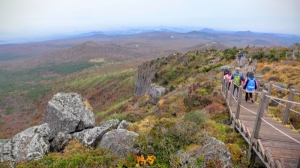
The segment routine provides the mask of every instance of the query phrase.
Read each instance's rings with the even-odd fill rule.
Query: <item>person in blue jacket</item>
[[[246,80],[245,79],[243,75],[239,72],[240,70],[240,68],[236,68],[236,70],[234,74],[233,74],[231,78],[232,82],[234,85],[233,96],[236,89],[237,90],[236,99],[238,98],[239,86],[244,83],[242,82]]]
[[[254,73],[253,72],[249,72],[248,77],[245,82],[244,89],[246,90],[245,101],[247,102],[249,99],[253,104],[254,102],[254,100],[252,98],[253,94],[251,93],[255,92],[256,88],[257,90],[258,83],[257,79],[254,77]]]

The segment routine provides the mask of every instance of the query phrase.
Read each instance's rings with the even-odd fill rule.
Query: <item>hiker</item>
[[[243,56],[242,52],[239,52],[238,55],[239,65],[240,69],[242,67],[241,63],[241,59]]]
[[[236,99],[238,98],[239,86],[244,83],[242,82],[245,81],[245,80],[242,74],[239,73],[240,69],[241,68],[236,68],[236,70],[234,74],[232,75],[231,79],[234,85],[233,96],[236,89],[237,90]]]
[[[224,83],[228,78],[229,83],[228,84],[228,89],[227,87],[228,91],[232,82],[231,77],[232,76],[231,71],[228,70],[228,72],[225,76],[224,74]]]
[[[229,70],[227,67],[224,71],[224,75],[223,73],[224,76],[228,74]]]
[[[244,89],[246,90],[245,101],[247,102],[249,99],[253,104],[254,102],[254,100],[252,98],[253,94],[252,93],[257,89],[258,83],[257,79],[254,77],[254,73],[253,72],[249,72],[249,76],[246,80],[245,82]]]
[[[251,65],[252,61],[252,56],[250,56],[248,60],[249,61],[249,65]]]

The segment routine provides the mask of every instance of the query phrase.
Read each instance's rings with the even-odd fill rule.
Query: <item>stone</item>
[[[204,142],[202,145],[196,146],[187,150],[180,150],[175,153],[170,155],[170,166],[173,167],[197,167],[202,168],[206,167],[206,163],[213,159],[219,159],[221,162],[223,168],[234,167],[232,162],[231,159],[231,154],[224,143],[212,137],[206,137]],[[203,157],[204,161],[203,159],[202,165],[199,165],[198,161],[196,160],[201,157]]]
[[[132,123],[125,121],[127,120],[122,120],[118,127],[116,128],[119,129],[127,129],[130,125],[131,127]]]
[[[152,83],[149,89],[148,94],[150,98],[150,103],[155,104],[156,104],[161,97],[165,94],[166,90],[164,87],[153,84]]]
[[[145,62],[140,66],[138,67],[136,77],[135,83],[134,94],[135,96],[139,96],[145,94],[149,88],[151,84],[152,78],[154,77],[155,73],[155,65],[151,64],[151,62]]]
[[[102,122],[97,126],[100,127],[107,127],[116,129],[118,126],[120,122],[118,119],[112,119],[104,122]]]
[[[110,152],[119,156],[122,158],[126,158],[127,154],[130,153],[137,153],[139,152],[138,149],[134,148],[133,143],[135,140],[135,139],[140,135],[134,132],[125,130],[126,129],[116,129],[111,131],[110,131],[105,134],[100,142],[97,146],[97,148],[107,148],[111,151]]]
[[[224,143],[220,141],[213,137],[207,137],[204,142],[202,147],[198,149],[195,153],[197,155],[203,155],[204,157],[204,162],[207,162],[212,159],[218,158],[221,162],[223,166],[223,168],[232,167],[233,167],[233,164],[231,158],[231,154]]]
[[[287,89],[289,87],[285,84],[284,83],[277,83],[273,85],[276,85],[276,86],[274,86],[277,93],[279,94],[282,94],[282,91],[285,91],[283,89]],[[283,88],[283,89],[280,89],[280,88]],[[278,87],[280,87],[278,88]],[[277,86],[277,87],[276,86]]]
[[[13,161],[14,159],[12,157],[12,146],[11,139],[0,139],[0,162],[2,162],[6,160],[9,161]]]
[[[43,119],[44,123],[48,123],[50,128],[50,139],[52,139],[56,136],[58,132],[62,132],[66,134],[76,132],[85,129],[94,127],[95,121],[94,115],[92,111],[90,111],[87,105],[85,105],[86,100],[82,98],[79,94],[75,93],[65,93],[61,92],[54,95],[52,99],[48,102]]]
[[[85,146],[91,146],[95,147],[99,142],[104,134],[111,128],[109,127],[93,127],[95,128],[87,129],[86,129],[82,131],[74,133],[72,135],[73,138],[78,140]]]
[[[12,143],[12,155],[14,159],[18,162],[25,159],[28,161],[35,159],[39,159],[43,157],[49,150],[50,149],[50,145],[48,141],[49,133],[50,129],[47,123],[37,126],[31,127],[17,134],[13,137],[11,141]]]
[[[280,102],[280,100],[278,99],[271,99],[271,102],[270,100],[269,106],[275,107],[278,106],[278,105]],[[279,102],[279,103],[278,103],[278,102]]]
[[[50,150],[55,152],[59,152],[63,150],[70,140],[72,140],[72,136],[70,134],[66,134],[62,132],[59,132],[55,138],[53,140],[50,145]]]

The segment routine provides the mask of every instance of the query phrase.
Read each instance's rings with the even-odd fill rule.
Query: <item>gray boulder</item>
[[[164,87],[155,85],[156,84],[151,84],[150,88],[149,89],[148,94],[150,98],[150,103],[155,104],[156,104],[161,97],[165,94],[166,90]]]
[[[279,103],[281,103],[281,101],[279,99],[271,99],[270,103],[269,103],[269,106],[275,107],[278,106]],[[278,102],[280,102],[278,103]]]
[[[14,159],[18,162],[25,159],[29,161],[29,160],[38,159],[42,158],[45,154],[45,153],[49,151],[50,145],[47,139],[48,139],[49,131],[49,127],[47,123],[46,123],[39,126],[30,127],[24,131],[19,133],[13,137],[11,141],[12,143],[12,154]]]
[[[58,93],[48,102],[43,119],[44,123],[48,123],[51,129],[49,138],[52,139],[56,136],[58,132],[62,132],[66,134],[75,132],[80,131],[84,129],[94,127],[95,121],[93,112],[89,110],[87,106],[84,105],[84,102],[88,102],[79,95],[80,94],[75,93]]]
[[[175,153],[170,155],[170,166],[173,167],[198,167],[202,168],[206,167],[206,163],[211,160],[216,158],[220,160],[223,168],[232,167],[233,167],[233,164],[231,160],[231,154],[224,143],[212,137],[206,137],[204,142],[203,145],[193,149],[185,151],[184,150],[180,150]],[[201,157],[205,158],[202,164],[202,165],[197,164],[197,159]]]
[[[112,119],[104,122],[102,122],[97,126],[100,127],[106,127],[113,128],[117,128],[120,122],[118,119]]]
[[[97,146],[97,148],[108,148],[113,153],[120,156],[122,158],[126,158],[126,155],[129,153],[137,153],[139,152],[137,148],[136,150],[133,145],[134,140],[139,136],[137,133],[130,131],[129,131],[122,129],[117,129],[110,131],[105,134],[100,142]]]
[[[294,89],[294,90],[299,92],[300,89],[299,86],[291,84],[290,83],[289,89]]]
[[[274,86],[277,93],[281,94],[284,88],[285,89],[289,88],[288,87],[286,84],[282,83],[277,83],[273,85],[276,85],[277,87]],[[283,89],[279,89],[282,88],[283,88]]]
[[[12,154],[12,146],[11,139],[1,139],[0,142],[0,162],[3,162],[4,160],[13,161]]]
[[[59,132],[56,137],[55,137],[51,143],[50,148],[51,151],[58,152],[62,151],[68,143],[72,138],[73,137],[69,134],[66,134],[62,132]]]
[[[111,128],[109,127],[93,127],[95,128],[87,129],[86,129],[80,132],[73,133],[72,136],[73,138],[78,140],[85,146],[96,146],[99,142],[104,134]]]
[[[118,127],[116,128],[119,129],[127,129],[130,125],[131,127],[132,123],[125,121],[127,120],[122,120]]]
[[[231,154],[224,143],[220,141],[213,137],[207,137],[204,142],[203,147],[196,151],[197,154],[205,156],[204,157],[205,162],[206,162],[212,159],[218,158],[221,162],[224,168],[231,167],[233,167],[233,164],[231,158]]]

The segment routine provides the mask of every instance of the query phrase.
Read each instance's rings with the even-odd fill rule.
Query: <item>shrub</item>
[[[265,74],[265,73],[270,71],[272,69],[268,66],[267,66],[262,69],[262,73]]]
[[[169,83],[169,81],[165,79],[163,82],[163,85],[168,85]]]
[[[184,149],[191,144],[201,144],[203,140],[203,136],[201,135],[201,131],[199,127],[193,122],[181,122],[183,121],[178,122],[170,120],[164,118],[157,122],[154,126],[150,131],[148,135],[143,136],[139,136],[138,142],[142,150],[142,154],[147,155],[155,155],[157,160],[160,164],[161,167],[168,167],[169,163],[170,155],[176,152],[181,149]]]
[[[280,80],[279,76],[270,76],[268,80],[271,81],[280,81]]]
[[[213,119],[217,118],[218,117],[225,112],[226,112],[226,108],[222,105],[218,103],[215,103],[215,102],[205,107],[206,112],[209,114],[210,114],[210,118]]]
[[[206,112],[202,111],[197,110],[189,112],[185,115],[183,120],[186,121],[193,122],[200,126],[201,126],[206,122],[207,118]]]
[[[175,88],[173,85],[172,85],[170,88],[170,92],[176,89]]]

